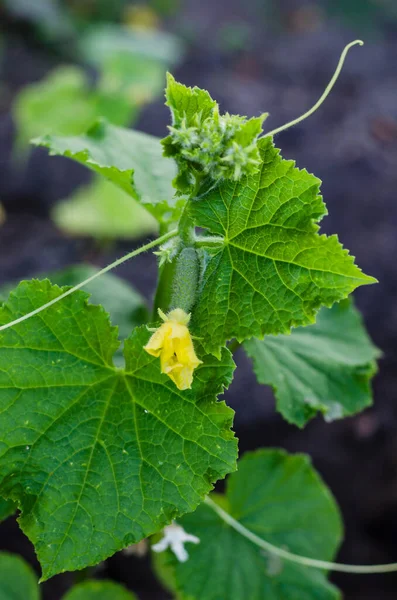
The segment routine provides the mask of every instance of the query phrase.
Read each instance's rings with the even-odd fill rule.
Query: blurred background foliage
[[[154,2],[154,8],[150,5],[135,5],[128,2],[56,2],[48,0],[26,1],[6,1],[5,6],[13,18],[27,22],[40,42],[49,45],[49,49],[59,53],[69,64],[61,64],[50,71],[39,81],[25,86],[15,98],[12,109],[16,133],[14,145],[14,156],[17,162],[27,158],[31,139],[43,134],[72,135],[82,134],[99,118],[104,118],[113,124],[123,126],[134,124],[142,107],[162,94],[166,70],[175,67],[183,56],[183,44],[176,36],[160,31],[160,15],[176,8],[173,3]],[[103,241],[119,238],[131,239],[156,232],[158,228],[155,219],[120,190],[100,177],[95,177],[91,184],[78,189],[56,206],[52,212],[55,223],[68,234],[88,235]]]

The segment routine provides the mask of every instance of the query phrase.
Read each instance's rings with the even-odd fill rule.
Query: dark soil
[[[207,88],[225,110],[251,115],[270,111],[269,130],[303,113],[320,95],[334,69],[342,47],[357,36],[368,40],[363,49],[353,48],[338,84],[324,106],[310,119],[276,138],[283,154],[323,179],[323,191],[330,214],[323,222],[323,232],[337,232],[365,272],[379,278],[379,285],[362,288],[355,296],[374,341],[385,352],[375,382],[375,407],[356,417],[327,425],[319,417],[302,431],[285,423],[275,412],[272,393],[255,383],[247,357],[238,353],[236,377],[225,399],[236,411],[235,427],[242,452],[262,446],[280,446],[289,450],[307,452],[339,501],[346,525],[346,539],[337,560],[350,563],[380,563],[397,561],[397,408],[394,404],[397,391],[397,311],[396,298],[397,212],[396,194],[397,184],[397,26],[383,14],[372,22],[373,28],[362,30],[324,12],[325,3],[310,3],[288,0],[268,3],[257,0],[187,0],[179,13],[165,26],[190,39],[188,54],[176,74],[183,82]],[[42,77],[58,60],[44,47],[14,29],[8,37],[2,75],[4,92],[0,105],[0,196],[9,217],[0,232],[0,283],[94,258],[97,265],[105,265],[128,249],[127,244],[118,244],[110,251],[99,254],[90,240],[69,239],[56,230],[48,216],[50,206],[88,178],[85,170],[65,159],[48,157],[45,151],[36,150],[22,172],[9,159],[14,131],[10,111],[13,98],[22,85]],[[124,583],[142,599],[161,600],[169,597],[152,578],[148,560],[120,553],[99,567],[98,574]],[[334,576],[348,600],[390,600],[396,598],[397,574],[378,576]],[[130,281],[150,299],[156,281],[156,264],[149,254],[119,268],[118,274]],[[39,570],[31,544],[19,530],[13,518],[0,526],[0,547],[23,555]],[[169,115],[160,101],[144,110],[137,128],[163,136]],[[231,50],[223,40],[225,25],[244,22],[250,34],[242,49]],[[65,573],[42,585],[44,600],[58,600],[71,583],[73,576]]]

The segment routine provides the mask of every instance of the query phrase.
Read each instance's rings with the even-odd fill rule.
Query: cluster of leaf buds
[[[258,171],[260,159],[256,141],[262,131],[262,125],[267,115],[249,119],[238,115],[220,114],[218,104],[205,92],[196,88],[187,88],[169,76],[166,95],[173,119],[173,124],[169,127],[170,135],[163,141],[165,155],[174,157],[179,167],[179,174],[174,183],[180,193],[191,193],[198,178],[208,177],[215,181],[222,179],[238,180],[244,175],[251,175]]]

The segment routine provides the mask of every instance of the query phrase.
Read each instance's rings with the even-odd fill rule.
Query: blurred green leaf
[[[74,66],[60,66],[49,73],[47,77],[36,83],[28,85],[18,94],[13,109],[13,115],[17,130],[16,146],[18,151],[26,150],[32,138],[44,134],[75,135],[84,132],[97,118],[96,100],[89,86],[86,74],[81,68]]]
[[[99,89],[104,93],[109,94],[110,100],[113,100],[114,94],[118,94],[131,104],[140,106],[151,101],[157,96],[161,96],[165,83],[166,67],[162,61],[143,56],[133,56],[126,52],[113,54],[106,58],[101,68],[101,78],[99,84]]]
[[[158,224],[155,218],[135,200],[122,190],[112,183],[97,176],[92,184],[79,188],[68,198],[55,205],[52,212],[52,217],[57,226],[64,231],[73,235],[91,236],[100,239],[133,239],[158,232]]]
[[[127,591],[123,586],[110,581],[88,581],[73,587],[63,598],[63,600],[136,600],[136,596],[131,592]]]
[[[3,552],[0,552],[0,600],[39,600],[39,590],[36,576],[32,568],[19,556]]]
[[[109,56],[121,53],[153,59],[165,63],[168,67],[178,62],[182,56],[183,50],[181,42],[174,36],[165,32],[145,30],[139,30],[133,31],[129,28],[111,24],[108,24],[91,28],[83,35],[80,42],[80,52],[85,60],[95,66],[100,67],[108,60]]]

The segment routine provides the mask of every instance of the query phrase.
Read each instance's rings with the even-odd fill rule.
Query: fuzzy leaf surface
[[[39,592],[37,578],[32,568],[22,558],[17,555],[10,554],[5,552],[0,552],[0,600],[39,600]]]
[[[171,219],[175,211],[179,212],[181,201],[174,199],[174,191],[172,185],[172,181],[176,174],[176,164],[171,160],[163,157],[161,144],[159,139],[147,134],[109,124],[104,120],[99,120],[84,135],[72,136],[64,136],[47,135],[32,141],[35,145],[48,147],[51,155],[59,155],[68,157],[103,175],[145,206],[157,219],[171,213],[167,218]]]
[[[258,142],[262,161],[259,173],[249,178],[244,177],[237,183],[223,182],[191,203],[191,214],[196,224],[225,240],[216,248],[206,247],[207,263],[193,317],[193,326],[197,336],[203,337],[205,349],[219,356],[219,349],[228,339],[235,338],[240,342],[252,337],[261,337],[265,334],[289,333],[290,328],[313,323],[317,312],[321,305],[329,306],[347,296],[358,286],[377,281],[362,273],[346,250],[342,248],[336,236],[319,235],[317,223],[327,212],[319,192],[320,181],[306,171],[295,168],[294,162],[283,160],[269,138],[263,138]]]
[[[88,581],[75,586],[64,596],[63,600],[136,600],[136,595],[128,591],[122,586],[110,581]]]
[[[176,81],[171,74],[167,74],[166,105],[171,109],[172,125],[169,129],[171,134],[162,141],[165,156],[173,157],[178,165],[178,175],[173,183],[179,194],[194,195],[197,184],[198,173],[202,181],[218,181],[223,179],[236,181],[244,174],[257,173],[260,162],[256,142],[262,130],[262,125],[267,115],[250,119],[237,115],[224,114],[220,116],[218,103],[214,101],[206,90],[188,87]]]
[[[259,383],[271,385],[274,389],[277,401],[277,409],[288,421],[301,427],[319,411],[329,421],[359,412],[372,403],[371,379],[376,372],[376,359],[381,353],[372,343],[365,329],[361,316],[350,300],[344,300],[329,309],[323,308],[319,313],[315,324],[305,328],[292,329],[291,335],[267,336],[262,340],[253,338],[244,343],[244,348],[253,361],[254,369]]]
[[[186,544],[190,559],[184,563],[179,563],[170,551],[154,556],[160,577],[175,592],[178,600],[222,600],[231,598],[238,600],[336,600],[341,598],[338,590],[328,582],[324,572],[295,564],[266,553],[229,526],[208,506],[203,504],[193,513],[177,521],[187,532],[201,538],[198,545]],[[328,489],[312,467],[307,456],[299,455],[288,455],[283,451],[267,449],[245,454],[239,462],[238,471],[228,478],[226,496],[214,495],[213,499],[235,519],[256,535],[277,546],[302,555],[329,560],[333,558],[341,540],[342,528],[338,509]]]
[[[88,294],[76,292],[38,315],[2,332],[0,339],[0,424],[2,435],[0,450],[0,495],[16,502],[21,510],[20,525],[33,543],[42,566],[44,579],[63,571],[80,569],[97,563],[121,549],[157,531],[179,514],[195,509],[215,481],[235,469],[236,441],[230,429],[234,412],[215,398],[231,381],[234,363],[228,350],[218,362],[211,356],[202,356],[203,364],[197,370],[192,389],[181,393],[168,377],[160,373],[159,361],[142,350],[151,335],[145,327],[137,328],[124,345],[125,369],[114,368],[112,358],[118,347],[117,328],[111,327],[104,309],[87,303]],[[58,296],[64,288],[35,280],[21,283],[0,311],[0,323],[6,323]]]

